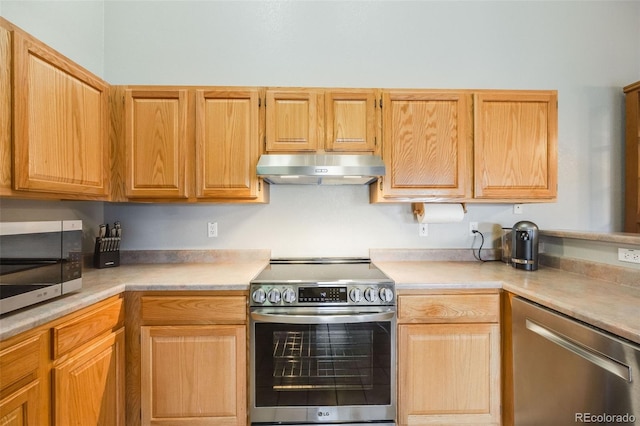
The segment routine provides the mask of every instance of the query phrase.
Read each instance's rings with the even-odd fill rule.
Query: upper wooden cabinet
[[[13,33],[13,131],[14,135],[13,170],[13,189],[83,196],[105,196],[108,192],[108,145],[107,128],[108,106],[108,84],[47,46],[16,29]]]
[[[640,162],[640,81],[623,88],[626,99],[625,110],[626,108],[626,126],[625,130],[626,140],[625,171],[625,223],[624,232],[640,233],[640,170],[639,166]]]
[[[125,168],[125,195],[127,199],[242,202],[264,202],[267,198],[266,187],[256,175],[256,167],[260,152],[263,118],[260,102],[261,89],[236,87],[131,86],[124,89],[124,151],[120,160],[125,166],[115,164],[115,170]],[[121,137],[116,136],[115,144],[122,144]],[[118,98],[113,103],[117,109]]]
[[[307,89],[267,89],[266,94],[266,152],[277,152],[316,151],[323,136],[322,127],[324,110],[322,106],[323,96],[321,90]]]
[[[474,197],[481,199],[519,199],[526,200],[555,199],[557,192],[557,93],[553,91],[487,91],[474,94],[474,160],[475,186]]]
[[[5,21],[0,18],[0,65],[0,97],[0,196],[10,195],[12,188],[12,100],[11,80],[12,78],[11,59],[12,55],[11,50],[11,33]]]
[[[127,198],[187,198],[187,171],[186,162],[188,151],[189,136],[187,119],[188,115],[188,91],[184,89],[167,89],[166,90],[156,89],[141,90],[129,89],[125,91],[125,132],[126,192]]]
[[[382,122],[383,142],[382,155],[387,169],[386,174],[377,185],[373,185],[372,194],[374,201],[381,201],[385,198],[392,201],[415,198],[471,198],[471,162],[472,139],[471,94],[463,91],[419,90],[394,90],[382,92]]]
[[[376,89],[300,89],[278,88],[266,90],[266,152],[314,152],[318,151],[353,152],[373,152],[376,148],[377,127],[376,104]]]
[[[253,88],[210,88],[196,91],[196,193],[198,198],[203,199],[211,198],[216,199],[257,200],[261,197],[262,184],[256,175],[256,167],[260,153],[261,118],[260,113],[260,90]]]

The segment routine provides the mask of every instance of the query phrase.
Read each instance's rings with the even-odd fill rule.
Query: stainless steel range
[[[252,424],[317,424],[338,423],[344,425],[368,422],[393,425],[396,413],[396,362],[395,347],[396,310],[394,282],[367,259],[275,259],[251,282],[250,321],[250,419]]]

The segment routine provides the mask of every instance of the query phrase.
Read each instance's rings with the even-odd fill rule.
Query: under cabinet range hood
[[[257,166],[257,175],[272,184],[338,185],[363,185],[373,182],[385,173],[385,167],[381,157],[376,155],[359,154],[265,154],[260,157]]]

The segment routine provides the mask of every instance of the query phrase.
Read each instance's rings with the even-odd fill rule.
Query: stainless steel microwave
[[[82,220],[70,220],[68,221],[5,222],[0,222],[0,315],[5,314],[79,290],[82,286]]]

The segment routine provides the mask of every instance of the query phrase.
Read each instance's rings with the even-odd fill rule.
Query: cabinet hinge
[[[381,97],[379,100],[379,107],[382,109],[383,106],[382,99]]]
[[[258,184],[258,192],[261,192],[262,188],[261,187],[261,183],[262,183],[259,179]]]
[[[259,109],[261,106],[261,102],[262,104],[261,98],[258,98],[258,103]]]

